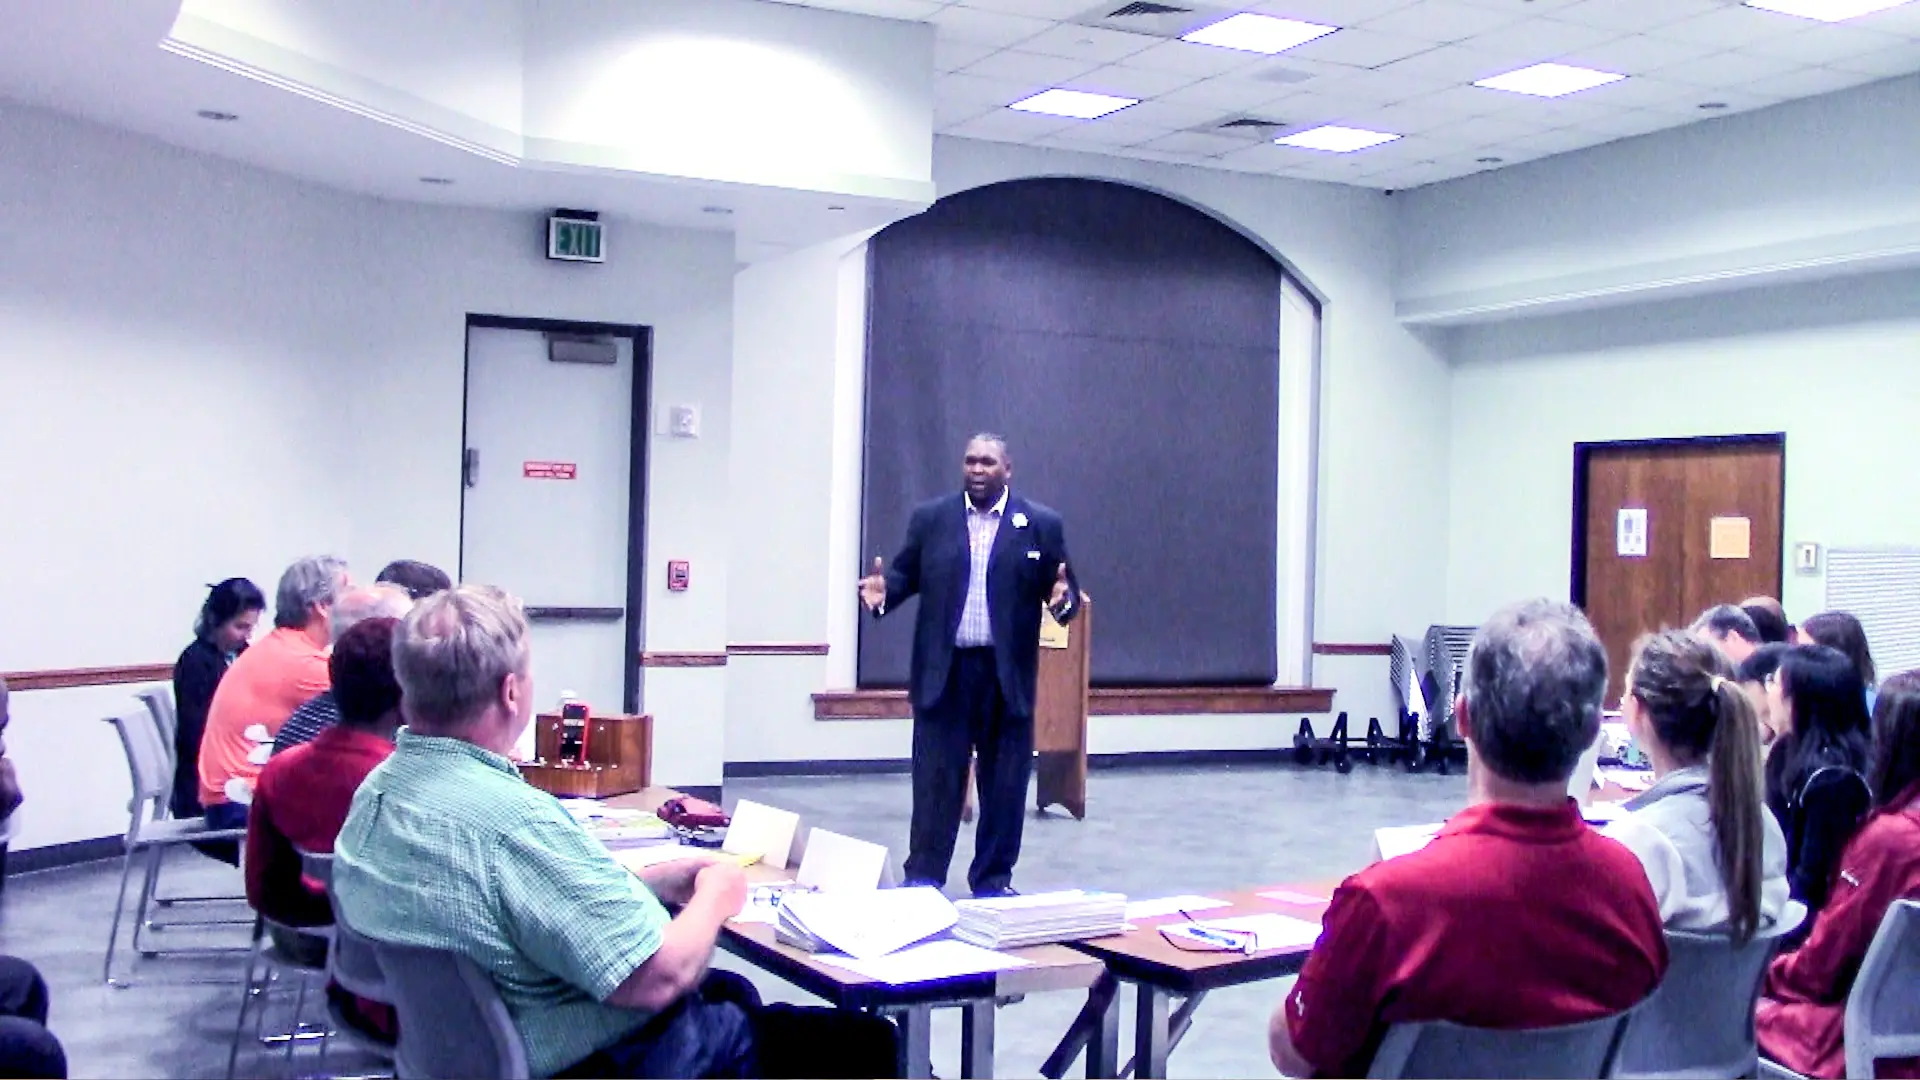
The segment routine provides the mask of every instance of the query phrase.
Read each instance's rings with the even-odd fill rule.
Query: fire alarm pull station
[[[690,577],[690,563],[685,560],[673,560],[668,563],[668,587],[670,591],[680,592],[688,590]]]

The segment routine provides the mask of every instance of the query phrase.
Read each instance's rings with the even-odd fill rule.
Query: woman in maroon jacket
[[[1873,815],[1845,848],[1831,882],[1831,896],[1810,937],[1800,948],[1776,958],[1770,967],[1756,1022],[1761,1051],[1773,1060],[1807,1076],[1839,1078],[1845,1075],[1844,1014],[1853,979],[1885,914],[1895,899],[1920,899],[1920,670],[1887,679],[1879,694],[1874,715],[1875,747],[1870,779],[1877,804]],[[1881,1062],[1878,1076],[1920,1078],[1920,1058]]]

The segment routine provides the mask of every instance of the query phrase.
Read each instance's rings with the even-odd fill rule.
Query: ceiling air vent
[[[1110,19],[1158,17],[1172,15],[1183,15],[1191,13],[1194,9],[1186,7],[1150,2],[1150,0],[1136,0],[1106,14],[1105,18]]]
[[[1244,116],[1230,119],[1216,125],[1210,130],[1215,134],[1261,141],[1269,139],[1287,125],[1282,121],[1259,117]]]

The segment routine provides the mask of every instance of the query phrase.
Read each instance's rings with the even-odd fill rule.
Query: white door
[[[629,529],[638,528],[629,515],[631,423],[635,368],[631,338],[616,336],[599,339],[615,346],[614,364],[550,360],[547,335],[534,330],[469,327],[467,344],[466,451],[461,579],[497,585],[519,597],[527,607],[532,627],[535,706],[550,712],[569,691],[598,713],[622,712],[628,667],[638,659],[627,655],[627,574]],[[531,757],[531,727],[520,751]]]

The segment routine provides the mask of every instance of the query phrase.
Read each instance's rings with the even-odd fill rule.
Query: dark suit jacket
[[[1016,716],[1032,717],[1041,610],[1051,593],[1060,564],[1067,563],[1070,590],[1061,621],[1070,620],[1079,610],[1079,588],[1067,551],[1062,520],[1055,511],[1010,492],[990,555],[986,583],[999,682],[1009,711]],[[944,691],[967,591],[971,556],[963,493],[935,499],[917,506],[910,519],[904,544],[886,572],[887,598],[881,613],[890,612],[912,595],[920,594],[912,653],[910,696],[916,710],[933,708]]]

